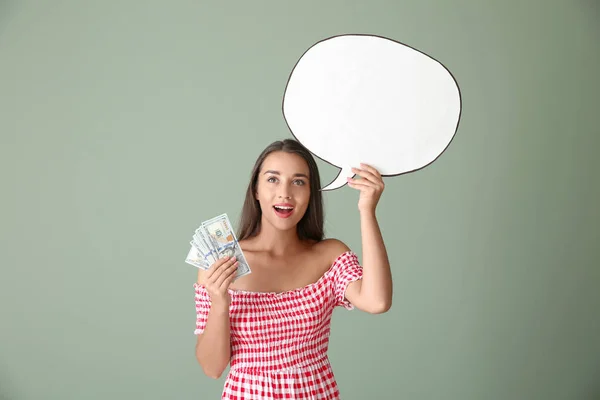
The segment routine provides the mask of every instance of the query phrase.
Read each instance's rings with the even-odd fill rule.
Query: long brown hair
[[[299,155],[306,161],[309,169],[310,195],[309,204],[303,217],[297,225],[297,234],[301,240],[312,240],[321,241],[324,237],[323,221],[324,217],[320,177],[317,165],[314,158],[308,149],[299,142],[291,139],[276,141],[267,146],[258,157],[252,171],[240,218],[238,234],[238,241],[257,235],[260,230],[262,213],[259,202],[255,197],[258,176],[265,158],[273,152],[280,151]]]

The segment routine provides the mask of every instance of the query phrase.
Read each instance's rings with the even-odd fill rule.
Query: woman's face
[[[305,160],[297,154],[276,151],[267,156],[264,161],[257,177],[256,198],[260,204],[263,216],[275,229],[284,230],[295,228],[304,215],[308,206],[310,198],[309,169]]]

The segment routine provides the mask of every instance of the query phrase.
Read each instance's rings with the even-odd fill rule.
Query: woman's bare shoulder
[[[315,249],[319,254],[323,254],[329,263],[333,263],[338,256],[346,252],[350,251],[350,249],[345,243],[338,239],[332,238],[322,240],[314,245]]]
[[[257,243],[257,241],[252,238],[248,238],[246,239],[240,240],[238,243],[242,251],[254,251],[256,247]]]

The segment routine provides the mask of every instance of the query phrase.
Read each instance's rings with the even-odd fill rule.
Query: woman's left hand
[[[384,183],[380,174],[376,169],[369,165],[361,163],[361,168],[352,168],[353,172],[361,177],[361,179],[347,178],[349,186],[360,191],[358,206],[360,212],[374,212],[378,202],[385,187]]]

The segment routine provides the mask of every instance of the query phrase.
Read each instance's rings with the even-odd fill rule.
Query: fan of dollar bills
[[[227,214],[223,214],[203,222],[196,230],[190,243],[191,247],[187,256],[185,262],[198,268],[206,270],[219,258],[235,256],[238,263],[237,275],[235,279],[251,273],[249,266],[240,247],[233,229]]]

